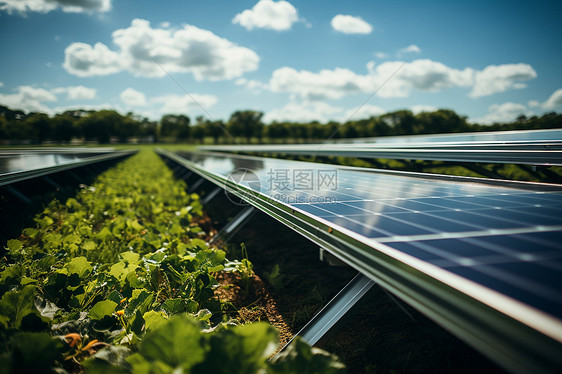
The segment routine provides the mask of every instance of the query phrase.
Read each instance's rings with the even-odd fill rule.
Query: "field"
[[[35,226],[24,229],[19,236],[8,241],[0,267],[0,366],[7,372],[43,372],[49,368],[59,373],[89,372],[234,373],[341,372],[344,366],[333,356],[296,339],[292,347],[274,360],[267,361],[277,348],[278,332],[268,323],[244,323],[231,303],[220,299],[215,291],[243,285],[253,277],[252,265],[248,258],[233,259],[223,250],[206,244],[213,232],[197,195],[187,193],[184,182],[173,178],[173,174],[154,152],[146,149],[99,175],[91,185],[83,185],[77,195],[63,201],[53,200],[34,218]],[[233,283],[227,287],[216,280],[226,278]]]

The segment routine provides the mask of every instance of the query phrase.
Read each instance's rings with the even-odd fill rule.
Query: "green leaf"
[[[145,324],[145,321],[142,314],[140,310],[137,309],[132,323],[131,324],[131,329],[135,334],[140,335],[141,335],[143,329]]]
[[[96,235],[96,238],[100,239],[102,241],[109,241],[114,239],[114,237],[108,227],[103,227],[103,229],[99,231]]]
[[[54,367],[56,359],[63,349],[63,345],[61,341],[53,338],[47,333],[20,332],[14,335],[10,338],[10,342],[13,352],[13,363],[12,372],[19,373],[32,373],[49,372],[48,368]]]
[[[29,285],[24,287],[21,291],[10,291],[5,293],[0,301],[0,315],[5,323],[6,327],[20,328],[23,318],[30,314],[37,314],[34,302],[35,300],[35,286]]]
[[[147,332],[156,329],[161,325],[167,320],[166,315],[161,311],[154,311],[152,310],[145,313],[144,312],[143,318],[145,321],[145,329]]]
[[[91,263],[88,261],[86,257],[80,256],[81,257],[76,257],[71,260],[66,266],[69,272],[69,274],[78,274],[79,277],[83,277],[86,273],[89,273],[92,269]]]
[[[94,250],[97,249],[97,244],[93,241],[89,240],[91,241],[86,241],[82,246],[82,248],[88,251]]]
[[[340,374],[346,372],[345,365],[339,361],[336,356],[317,348],[312,347],[298,336],[284,351],[272,359],[270,363],[269,372],[275,374],[309,373],[310,374]]]
[[[125,268],[126,267],[125,263],[120,261],[111,266],[109,274],[116,278],[116,279],[120,280],[124,279],[126,275]]]
[[[26,236],[30,237],[30,238],[34,239],[40,231],[34,228],[27,228],[23,230],[23,234]]]
[[[134,288],[142,288],[144,287],[144,283],[139,280],[135,272],[133,271],[132,271],[127,274],[126,279],[130,286]]]
[[[21,281],[20,282],[21,285],[25,286],[25,285],[37,283],[37,280],[32,278],[26,277],[22,277]]]
[[[118,304],[110,300],[105,300],[96,303],[90,310],[88,314],[92,319],[96,320],[100,320],[106,316],[108,316],[112,314]]]
[[[205,266],[209,268],[218,268],[220,265],[222,271],[223,266],[222,266],[225,260],[226,253],[224,251],[220,250],[203,249],[196,253],[196,258],[201,264],[201,266]],[[213,270],[208,270],[211,271]]]
[[[21,241],[14,239],[10,239],[12,240],[8,240],[7,245],[7,250],[13,255],[18,254],[21,250],[23,246],[23,244]]]
[[[208,244],[203,240],[197,238],[190,240],[190,244],[191,248],[198,248],[202,250],[206,249],[208,248]]]
[[[61,296],[62,290],[66,287],[68,276],[61,272],[55,272],[50,274],[45,285],[45,289],[46,293],[51,300],[55,300]]]
[[[157,329],[147,334],[141,344],[139,352],[146,361],[153,363],[161,362],[172,368],[182,368],[183,372],[187,372],[196,364],[204,360],[206,352],[206,347],[204,343],[198,323],[184,315],[178,315],[161,324]],[[135,372],[136,367],[135,363],[131,363]]]
[[[130,252],[125,252],[121,253],[122,258],[124,259],[126,263],[133,264],[134,264],[138,263],[140,256],[138,253],[131,252],[129,251]]]
[[[177,314],[186,311],[187,307],[185,300],[179,298],[177,299],[167,299],[162,305],[162,309],[169,315]]]
[[[85,360],[82,364],[88,374],[121,374],[130,373],[131,365],[127,362],[126,358],[130,356],[132,352],[127,348],[123,346],[109,346],[102,349],[93,355],[91,359]]]
[[[136,231],[134,232],[140,232],[144,228],[137,220],[133,220],[131,223],[131,227]]]
[[[134,289],[133,292],[132,297],[128,305],[126,311],[130,315],[138,309],[142,314],[148,311],[151,305],[154,298],[154,295],[150,292],[144,289]]]
[[[205,361],[194,368],[193,373],[214,373],[218,374],[241,373],[257,373],[266,366],[266,362],[268,358],[274,351],[277,345],[277,333],[274,327],[266,323],[256,323],[248,325],[239,326],[212,334],[209,338],[209,342],[211,349]]]
[[[7,266],[2,272],[0,276],[0,280],[5,283],[8,283],[8,281],[13,279],[14,284],[20,283],[20,278],[24,275],[25,271],[23,266],[19,264],[13,264],[15,265]]]

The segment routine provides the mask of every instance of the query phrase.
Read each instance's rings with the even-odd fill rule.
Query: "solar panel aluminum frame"
[[[184,166],[266,213],[318,245],[328,250],[341,260],[381,285],[508,370],[520,373],[547,373],[562,366],[562,326],[558,320],[477,284],[395,250],[384,244],[369,240],[344,228],[332,225],[327,221],[286,205],[207,170],[180,156],[160,150],[160,154]]]
[[[137,152],[135,149],[130,151],[120,151],[89,157],[83,160],[75,162],[59,165],[50,166],[38,169],[25,170],[8,173],[0,175],[0,187],[26,180],[49,175],[54,173],[73,169],[105,161],[128,156]]]

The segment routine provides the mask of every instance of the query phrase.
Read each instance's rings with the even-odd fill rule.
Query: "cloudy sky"
[[[2,49],[0,61],[0,104],[29,111],[41,111],[52,114],[72,108],[113,108],[123,113],[130,111],[155,119],[166,113],[227,119],[234,110],[245,109],[264,111],[264,120],[317,121],[356,119],[399,109],[418,111],[448,108],[479,122],[509,121],[521,114],[531,115],[554,111],[562,112],[562,51],[560,47],[562,3],[558,1],[499,2],[474,0],[469,2],[445,1],[272,1],[96,0],[0,0],[0,34]]]

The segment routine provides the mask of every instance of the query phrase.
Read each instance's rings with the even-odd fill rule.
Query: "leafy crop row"
[[[207,234],[198,224],[203,210],[196,194],[187,194],[184,182],[174,179],[171,172],[153,152],[143,151],[102,174],[92,186],[84,186],[76,197],[65,202],[53,201],[35,219],[36,227],[24,229],[19,238],[8,241],[6,254],[0,264],[0,367],[7,372],[49,372],[162,373],[241,373],[340,372],[343,366],[332,356],[298,341],[275,360],[266,361],[276,348],[277,332],[266,323],[241,325],[224,311],[228,308],[214,295],[219,272],[245,272],[248,262],[228,261],[223,250],[208,247]]]

